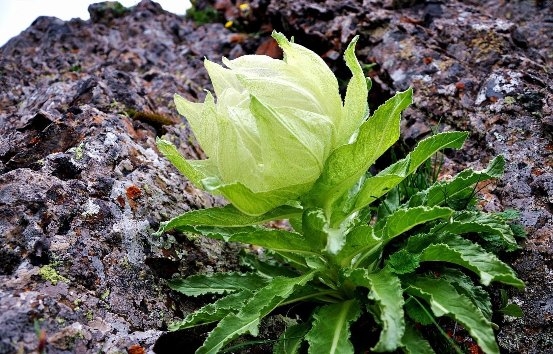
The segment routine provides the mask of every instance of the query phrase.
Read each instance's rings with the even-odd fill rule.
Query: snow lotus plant
[[[170,327],[174,330],[218,322],[196,353],[214,353],[224,350],[243,334],[257,335],[261,320],[279,307],[308,302],[309,313],[294,318],[274,346],[274,353],[351,353],[369,350],[380,352],[433,353],[432,344],[424,336],[431,332],[426,326],[437,325],[437,317],[445,316],[463,327],[485,353],[500,353],[493,331],[491,300],[484,287],[495,281],[522,289],[524,283],[493,253],[500,249],[517,249],[510,213],[486,214],[476,207],[474,192],[476,183],[502,176],[504,160],[499,156],[483,171],[465,170],[450,180],[440,181],[419,178],[433,155],[446,148],[460,148],[468,135],[463,132],[443,132],[423,140],[404,158],[371,176],[369,169],[399,138],[400,114],[412,101],[412,90],[399,92],[370,114],[366,102],[369,87],[354,53],[356,37],[345,51],[345,61],[352,73],[343,102],[339,93],[337,80],[326,64],[314,52],[287,40],[281,33],[273,33],[284,54],[283,61],[253,54],[223,62],[225,67],[206,60],[205,65],[212,81],[217,100],[208,92],[204,103],[192,103],[179,96],[175,97],[177,108],[187,119],[208,158],[200,161],[185,160],[171,143],[158,139],[159,150],[196,186],[225,197],[231,204],[221,207],[188,212],[162,224],[158,234],[173,230],[234,242],[257,245],[264,251],[260,254],[244,251],[242,258],[243,272],[218,273],[171,279],[169,287],[189,296],[216,294],[218,298]],[[366,334],[373,326],[381,329],[375,338],[365,335],[353,345],[350,339],[350,327],[355,320],[367,323]],[[268,221],[289,220],[288,227],[278,229],[266,227]]]

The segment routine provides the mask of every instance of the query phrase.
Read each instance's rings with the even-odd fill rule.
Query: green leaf
[[[228,241],[231,236],[237,234],[244,234],[267,229],[257,226],[231,227],[210,226],[200,225],[180,225],[177,229],[178,231],[183,233],[199,235],[207,237],[218,240]],[[163,229],[163,225],[161,225],[159,230],[152,235],[157,236],[161,236],[165,230]]]
[[[277,207],[297,198],[304,193],[308,191],[313,183],[307,183],[290,186],[263,192],[254,192],[240,182],[222,185],[216,180],[211,184],[203,181],[205,189],[211,192],[220,193],[227,199],[237,208],[244,213],[250,215],[262,215]]]
[[[490,297],[487,291],[483,288],[474,284],[471,278],[462,272],[455,269],[447,268],[440,271],[440,277],[446,280],[456,288],[458,292],[465,295],[470,298],[473,302],[482,312],[487,319],[491,321],[493,311]]]
[[[509,266],[498,259],[494,254],[486,252],[482,247],[458,236],[449,234],[439,240],[443,243],[432,244],[422,251],[420,257],[420,261],[442,261],[456,264],[466,268],[474,272],[480,276],[480,280],[484,285],[488,285],[493,281],[497,281],[514,286],[518,288],[523,288],[524,284],[521,280],[517,278],[515,273]]]
[[[378,351],[392,351],[401,346],[401,341],[405,328],[405,324],[403,308],[404,302],[402,286],[398,277],[384,269],[376,273],[369,273],[362,269],[358,269],[351,272],[348,278],[357,285],[370,289],[369,299],[374,300],[379,308],[379,315],[377,319],[382,328],[378,343],[371,350]]]
[[[193,165],[181,155],[175,146],[170,142],[164,139],[156,138],[156,143],[158,148],[163,154],[177,169],[181,173],[185,176],[197,187],[203,189],[202,178],[203,180],[206,176],[200,171],[193,167]]]
[[[273,354],[298,354],[302,344],[305,336],[309,330],[309,326],[307,323],[303,323],[290,326],[285,330],[279,338],[277,344],[273,348]]]
[[[435,320],[432,315],[430,309],[427,309],[425,304],[423,304],[419,301],[412,297],[409,297],[405,304],[404,308],[405,312],[411,320],[424,326],[434,324]]]
[[[174,229],[179,230],[180,227],[195,225],[200,225],[218,227],[237,227],[253,225],[275,220],[287,219],[289,217],[299,214],[301,215],[302,210],[298,208],[286,205],[281,206],[266,213],[258,216],[253,216],[245,214],[232,205],[228,205],[223,207],[190,211],[176,217],[167,222],[162,223],[157,233],[160,234]]]
[[[343,354],[354,353],[354,349],[352,344],[349,340],[350,333],[349,330],[351,322],[357,319],[361,313],[360,304],[355,300],[350,300],[320,307],[313,315],[314,321],[311,330],[307,333],[306,338],[309,343],[309,348],[308,353],[318,354],[322,353],[335,354]]]
[[[393,273],[398,274],[404,274],[411,273],[419,267],[420,261],[418,255],[411,253],[404,249],[402,249],[390,255],[387,261],[386,265],[390,268]]]
[[[347,48],[344,54],[344,58],[347,66],[352,73],[352,77],[349,82],[346,90],[346,94],[342,111],[342,119],[338,124],[338,141],[347,141],[355,130],[359,127],[363,120],[367,117],[368,113],[367,97],[369,88],[367,84],[367,79],[364,74],[360,64],[355,55],[355,46],[358,40],[359,36],[355,36]]]
[[[430,137],[418,143],[414,150],[403,159],[395,163],[379,173],[375,176],[367,179],[362,187],[355,205],[355,210],[358,210],[368,205],[385,194],[411,174],[425,161],[440,150],[447,148],[460,148],[463,144],[469,133],[461,132],[445,132]]]
[[[510,226],[502,219],[498,216],[493,214],[488,214],[480,212],[462,212],[457,214],[451,222],[447,224],[440,224],[430,231],[439,234],[451,233],[459,235],[470,233],[477,233],[485,240],[492,243],[499,249],[506,248],[509,250],[514,250],[519,249]]]
[[[266,248],[278,252],[289,252],[304,255],[318,255],[318,250],[314,249],[306,240],[303,235],[298,233],[275,229],[260,229],[247,233],[231,235],[228,241],[231,242],[239,242],[247,244],[251,244]]]
[[[260,274],[271,278],[279,276],[294,277],[298,275],[290,266],[281,263],[273,259],[265,252],[259,255],[255,252],[249,252],[246,250],[242,250],[240,254],[240,265],[247,267],[259,273]]]
[[[406,209],[399,209],[392,214],[378,221],[375,227],[375,232],[376,236],[381,238],[386,242],[408,231],[418,225],[437,219],[449,218],[454,212],[452,209],[443,207],[434,207],[430,208],[422,206],[424,207],[418,207]]]
[[[207,294],[221,294],[239,291],[246,289],[255,290],[269,282],[267,278],[255,273],[242,273],[232,272],[230,273],[215,273],[207,275],[200,274],[178,279],[172,279],[168,281],[169,288],[189,296],[197,296]]]
[[[347,192],[368,169],[399,137],[399,125],[401,112],[412,103],[412,88],[402,92],[400,92],[380,106],[370,118],[360,126],[357,138],[352,144],[343,145],[335,150],[326,161],[322,174],[313,187],[308,198],[313,205],[323,208],[328,217],[333,203]]]
[[[382,240],[376,237],[371,226],[367,225],[360,225],[351,230],[346,236],[346,241],[343,247],[335,257],[337,263],[344,267],[352,266],[352,263],[359,264],[372,255],[378,252],[382,245]]]
[[[433,313],[437,316],[449,315],[462,324],[476,341],[482,350],[488,354],[499,353],[499,348],[495,340],[492,324],[472,302],[466,295],[459,294],[453,285],[443,279],[433,279],[426,277],[419,276],[410,278],[405,280],[407,286],[406,292],[414,296],[422,298],[430,304]]]
[[[404,345],[405,352],[409,354],[434,354],[435,352],[430,345],[420,334],[416,329],[411,326],[407,326],[403,337],[402,342]]]
[[[203,344],[195,353],[202,354],[206,353],[215,354],[227,343],[240,335],[248,332],[255,336],[258,332],[258,326],[261,319],[267,315],[277,307],[291,295],[297,287],[303,286],[313,278],[314,273],[309,273],[302,276],[294,278],[287,278],[281,277],[272,279],[270,283],[259,289],[241,308],[237,313],[231,313],[222,319],[217,326],[208,336],[206,340]]]
[[[440,205],[444,203],[448,204],[452,201],[462,199],[469,197],[474,193],[473,186],[479,182],[494,178],[502,177],[505,164],[505,159],[501,156],[497,156],[484,171],[476,171],[468,169],[461,172],[451,180],[446,182],[437,182],[428,189],[418,193],[412,197],[408,204],[412,207],[413,206],[425,205],[430,206]]]
[[[307,243],[311,245],[312,249],[322,251],[325,247],[327,242],[328,234],[324,231],[328,228],[327,223],[322,209],[308,209],[303,213],[302,224],[303,230],[303,234]]]
[[[173,323],[169,325],[169,330],[172,331],[180,330],[196,326],[218,321],[225,317],[229,313],[237,311],[242,305],[244,303],[252,297],[253,293],[252,291],[246,289],[242,291],[228,295],[212,303],[206,305],[190,314],[184,319],[182,321]]]
[[[519,318],[524,316],[524,312],[522,311],[521,307],[516,304],[511,303],[500,309],[498,311],[503,314],[508,316],[515,317]]]

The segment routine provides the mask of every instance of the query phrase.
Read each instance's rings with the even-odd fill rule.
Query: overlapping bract
[[[206,59],[205,66],[212,81],[217,101],[209,91],[203,103],[193,103],[175,94],[175,101],[179,113],[186,117],[208,159],[199,161],[179,161],[187,165],[182,171],[197,186],[223,195],[245,214],[259,215],[300,196],[308,191],[322,172],[326,159],[336,148],[348,143],[367,116],[367,83],[359,63],[354,55],[355,38],[345,51],[345,60],[353,75],[348,86],[344,103],[340,96],[337,79],[330,69],[318,55],[303,46],[288,41],[284,35],[274,32],[273,36],[284,52],[284,61],[261,55],[247,55],[233,60],[223,59],[224,67]]]

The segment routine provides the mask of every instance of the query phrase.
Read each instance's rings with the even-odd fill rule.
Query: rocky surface
[[[370,99],[373,107],[397,91],[413,85],[416,103],[405,113],[402,135],[407,144],[413,144],[437,126],[440,130],[459,129],[471,131],[471,138],[462,151],[448,155],[456,170],[468,166],[483,167],[494,155],[503,154],[509,162],[505,177],[483,194],[482,206],[492,210],[515,208],[522,212],[522,222],[530,235],[522,250],[508,258],[528,285],[526,291],[509,293],[527,314],[522,319],[498,318],[500,344],[507,353],[553,353],[553,36],[553,6],[550,1],[440,1],[370,0],[358,1],[254,0],[246,7],[222,0],[197,2],[195,21],[165,12],[156,4],[146,0],[129,10],[108,2],[90,6],[91,21],[38,18],[27,30],[0,48],[0,353],[34,352],[63,353],[167,352],[186,342],[177,335],[161,336],[168,323],[198,305],[194,300],[180,297],[166,288],[165,280],[177,272],[183,274],[236,268],[236,248],[203,239],[189,240],[177,234],[157,239],[150,236],[160,222],[187,210],[206,207],[222,202],[192,187],[158,153],[153,140],[164,133],[190,158],[204,157],[171,101],[173,93],[200,100],[209,83],[201,62],[204,57],[214,60],[251,53],[280,55],[269,35],[274,27],[321,54],[344,81],[349,77],[340,55],[353,36],[359,33],[358,58],[369,66],[366,73],[374,80]],[[199,24],[201,19],[215,22]]]

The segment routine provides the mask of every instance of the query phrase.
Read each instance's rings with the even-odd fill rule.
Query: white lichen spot
[[[117,137],[114,133],[110,132],[108,132],[104,140],[104,145],[109,146],[115,146],[117,143]]]
[[[403,69],[399,69],[394,71],[390,75],[394,82],[400,82],[406,79],[406,75]]]
[[[80,214],[85,217],[87,216],[91,216],[99,214],[100,208],[97,204],[95,204],[93,200],[89,198],[85,206],[85,210]]]

